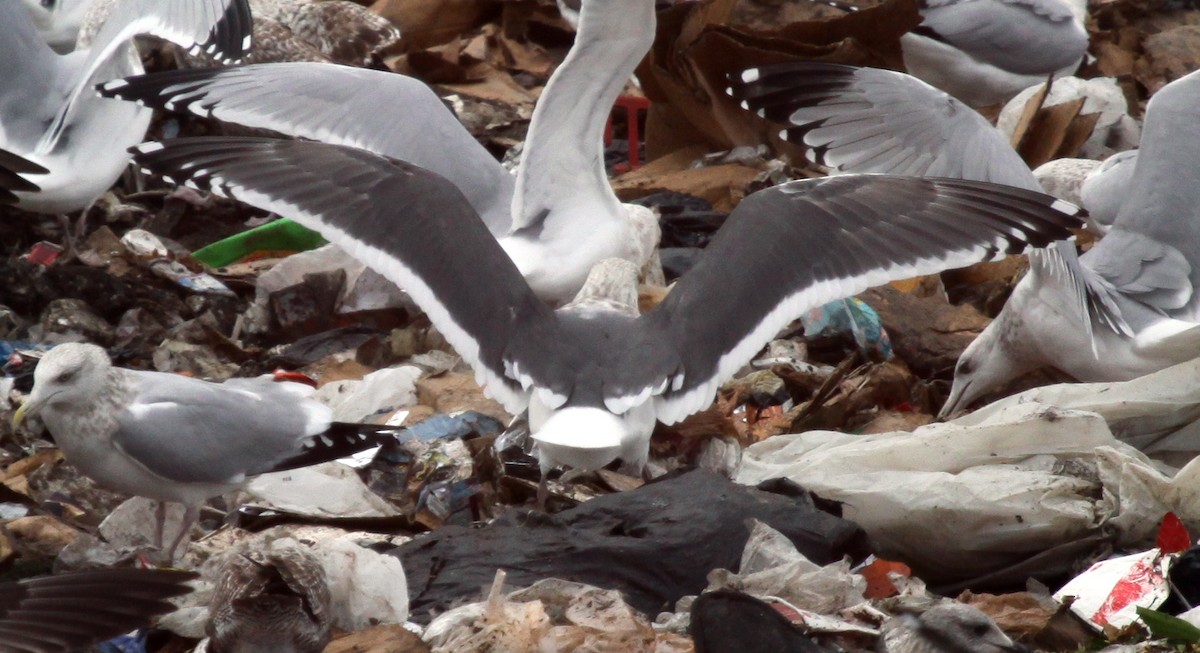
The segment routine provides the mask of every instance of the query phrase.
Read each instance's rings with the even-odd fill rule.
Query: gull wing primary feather
[[[6,150],[0,149],[0,204],[16,204],[19,200],[13,191],[32,192],[40,191],[40,187],[23,176],[28,174],[39,175],[46,174],[50,171],[44,167],[25,158]]]
[[[358,150],[311,142],[226,138],[191,138],[144,144],[135,148],[137,163],[170,179],[285,214],[320,233],[405,289],[474,369],[483,386],[514,412],[529,404],[532,422],[550,425],[557,415],[590,415],[595,419],[569,420],[575,428],[602,421],[618,431],[619,419],[638,424],[642,461],[654,419],[672,423],[710,403],[716,388],[786,324],[809,308],[888,281],[1013,254],[1063,238],[1082,223],[1076,207],[1039,193],[978,182],[865,175],[793,182],[756,193],[741,203],[694,267],[657,308],[641,317],[599,306],[585,298],[552,312],[541,303],[451,183],[429,172]],[[621,450],[630,455],[630,442],[612,432],[586,445],[599,453],[588,465],[605,464]],[[573,438],[582,448],[588,436],[580,431]]]
[[[176,609],[167,599],[189,593],[193,589],[187,584],[198,577],[195,573],[169,570],[109,569],[68,573],[0,584],[0,653],[67,653],[148,624],[153,617]]]

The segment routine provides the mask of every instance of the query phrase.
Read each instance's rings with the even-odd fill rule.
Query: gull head
[[[88,404],[104,388],[112,368],[111,362],[106,352],[98,346],[84,343],[65,343],[54,348],[39,361],[34,373],[34,386],[29,396],[12,418],[14,431],[29,416],[36,414],[48,406],[63,406]]]
[[[939,417],[946,417],[967,407],[974,401],[991,390],[1029,370],[1030,366],[1023,365],[1014,343],[1020,326],[1008,317],[1016,313],[1006,309],[966,348],[957,361],[950,395],[939,413]]]
[[[971,606],[955,602],[946,602],[933,607],[916,617],[904,615],[895,619],[884,626],[885,650],[892,653],[924,651],[942,653],[972,652],[977,653],[1028,652],[1027,648],[1014,642],[983,612]]]

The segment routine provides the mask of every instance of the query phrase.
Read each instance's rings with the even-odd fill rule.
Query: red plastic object
[[[276,382],[295,382],[305,384],[315,388],[318,384],[317,381],[302,373],[294,371],[289,371],[281,368],[274,371],[272,379]]]
[[[623,95],[618,97],[614,107],[624,110],[626,119],[629,147],[629,163],[630,169],[637,169],[641,166],[639,147],[642,140],[640,133],[639,118],[639,112],[649,111],[650,102],[647,98],[635,96]],[[612,122],[611,114],[605,126],[604,139],[605,146],[612,143]]]
[[[29,251],[23,258],[32,263],[38,265],[48,266],[54,263],[63,251],[63,247],[47,241],[40,241],[32,246]]]
[[[1165,554],[1178,553],[1188,550],[1191,546],[1191,539],[1185,526],[1175,513],[1167,512],[1162,520],[1156,542],[1157,547]]]

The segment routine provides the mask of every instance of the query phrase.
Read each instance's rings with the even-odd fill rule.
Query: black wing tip
[[[208,39],[203,43],[197,44],[198,48],[223,63],[234,63],[242,61],[250,52],[252,44],[252,28],[253,24],[249,0],[230,0],[223,14],[211,31]]]
[[[271,467],[270,472],[286,471],[340,459],[396,441],[395,433],[401,428],[374,425],[339,422],[333,422],[324,433],[307,438],[302,444],[302,451],[277,463]]]
[[[20,201],[14,192],[39,192],[41,187],[23,176],[28,174],[39,175],[49,174],[48,169],[11,151],[0,149],[0,205],[15,205]]]

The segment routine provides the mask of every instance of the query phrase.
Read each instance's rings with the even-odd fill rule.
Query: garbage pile
[[[940,418],[960,354],[999,312],[1030,264],[1023,256],[894,283],[816,308],[781,332],[717,392],[713,405],[673,425],[656,424],[643,473],[615,464],[593,471],[540,467],[527,415],[509,415],[408,294],[353,256],[290,220],[205,192],[133,173],[71,219],[0,207],[0,581],[89,569],[166,565],[200,572],[193,590],[146,630],[95,650],[152,651],[221,650],[263,635],[258,620],[270,606],[298,651],[965,651],[988,645],[1046,651],[1166,651],[1200,644],[1200,507],[1195,456],[1200,452],[1200,358],[1126,381],[1079,383],[1053,370],[1024,374],[947,419]],[[623,90],[606,131],[605,167],[620,200],[654,208],[662,233],[659,251],[637,294],[643,312],[663,302],[741,199],[757,190],[831,171],[725,94],[727,76],[755,66],[802,59],[903,68],[900,38],[922,20],[914,0],[889,0],[849,12],[815,4],[708,0],[659,4],[656,44]],[[203,502],[194,526],[182,506],[122,494],[91,479],[34,416],[18,429],[9,420],[31,397],[38,361],[60,344],[98,344],[117,366],[218,382],[270,375],[327,408],[326,422],[368,425],[383,443],[319,464],[264,471],[245,459],[246,477]],[[1063,159],[1100,160],[1137,146],[1146,100],[1170,82],[1200,68],[1200,9],[1155,0],[1093,2],[1085,22],[1091,45],[1078,74],[986,110],[1051,193],[1077,202],[1086,176]],[[572,46],[578,17],[566,1],[377,0],[369,9],[400,29],[400,42],[371,50],[362,63],[426,81],[489,153],[510,167],[518,161],[536,101]],[[162,112],[147,137],[242,133],[214,119]],[[172,47],[146,44],[147,65],[171,69],[178,57]],[[161,535],[182,530],[183,546],[164,557]],[[1098,238],[1081,231],[1075,243],[1085,252]],[[393,120],[421,120],[396,105]]]

